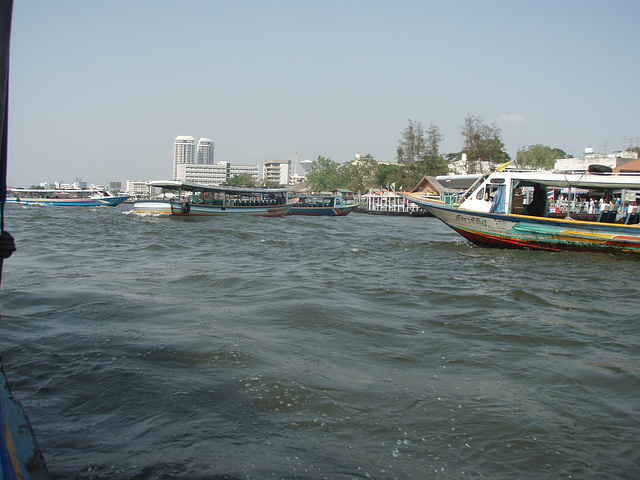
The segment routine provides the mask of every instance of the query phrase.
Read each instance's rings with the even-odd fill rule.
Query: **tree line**
[[[396,150],[396,164],[379,163],[372,155],[357,156],[353,161],[342,164],[321,156],[311,164],[307,177],[307,183],[313,191],[332,191],[340,188],[363,193],[372,188],[393,188],[399,190],[409,190],[416,186],[425,175],[431,176],[446,175],[452,172],[455,163],[466,163],[460,167],[467,173],[480,173],[482,164],[494,166],[510,161],[510,155],[506,152],[501,129],[495,124],[488,124],[479,116],[467,115],[461,128],[463,147],[460,152],[444,154],[439,151],[443,137],[438,126],[433,123],[426,128],[419,122],[410,120],[402,132]],[[552,168],[556,159],[567,157],[562,150],[541,145],[530,146],[517,151],[516,164],[524,168]],[[462,162],[463,154],[467,161]]]
[[[512,160],[502,140],[502,130],[495,124],[486,124],[480,116],[467,115],[461,128],[463,147],[460,152],[444,154],[439,151],[443,137],[438,126],[433,123],[426,128],[419,122],[410,120],[402,132],[396,150],[396,163],[390,164],[379,162],[370,154],[356,156],[354,160],[342,164],[320,155],[311,165],[306,176],[307,185],[314,191],[331,191],[343,189],[364,193],[372,188],[390,188],[398,190],[409,190],[416,186],[425,175],[432,176],[452,174],[454,164],[460,166],[467,173],[481,173],[483,165],[495,166]],[[521,168],[552,169],[557,159],[568,157],[563,150],[538,144],[517,150],[515,164]],[[230,179],[229,184],[246,185],[254,184],[247,174]],[[461,162],[464,154],[467,162]]]

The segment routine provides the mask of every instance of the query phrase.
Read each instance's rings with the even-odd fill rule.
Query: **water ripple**
[[[133,214],[127,209],[64,209],[7,207],[7,228],[15,237],[19,249],[4,265],[0,351],[15,393],[27,410],[54,478],[133,479],[176,478],[296,478],[300,479],[547,478],[634,478],[640,459],[634,446],[640,436],[637,400],[640,389],[640,324],[637,309],[637,263],[617,256],[482,249],[472,246],[432,218],[381,217],[353,214],[343,218],[286,217],[281,219],[250,218],[182,219]]]

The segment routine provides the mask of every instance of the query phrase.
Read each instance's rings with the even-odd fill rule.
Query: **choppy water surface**
[[[353,214],[343,218],[165,218],[133,214],[127,207],[85,209],[7,206],[6,229],[15,236],[18,250],[5,264],[1,293],[0,352],[15,394],[29,414],[53,478],[112,479],[458,479],[637,478],[640,471],[640,314],[638,307],[638,260],[608,255],[495,250],[474,247],[433,218],[398,218]]]

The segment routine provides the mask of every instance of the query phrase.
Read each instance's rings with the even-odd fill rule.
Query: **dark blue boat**
[[[342,196],[333,194],[325,195],[320,194],[318,195],[305,195],[297,197],[296,201],[287,215],[314,215],[337,216],[346,216],[360,205],[356,203],[347,203]]]

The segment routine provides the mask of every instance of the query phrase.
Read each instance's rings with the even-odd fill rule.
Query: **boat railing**
[[[560,200],[550,204],[549,211],[549,216],[557,217],[561,218],[565,216],[569,217],[575,220],[580,220],[604,223],[622,223],[630,225],[638,224],[640,219],[640,206],[627,204],[621,205],[611,203],[585,202],[564,201]]]
[[[452,206],[458,203],[460,199],[460,195],[458,194],[443,194],[442,196],[441,194],[441,199],[444,203],[444,204],[448,206]]]
[[[557,213],[580,213],[597,215],[604,211],[620,211],[620,213],[626,213],[627,209],[633,206],[626,204],[622,205],[619,203],[612,204],[606,203],[601,203],[597,201],[579,201],[558,200],[550,203],[550,211]]]

